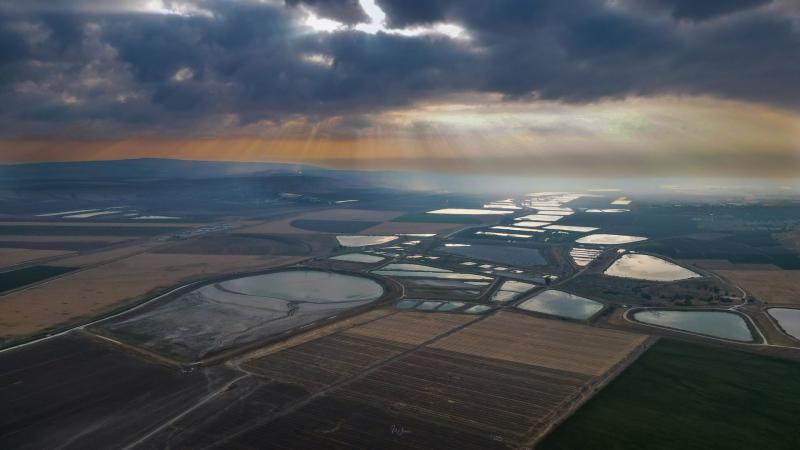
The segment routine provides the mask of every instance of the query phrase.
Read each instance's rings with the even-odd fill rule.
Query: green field
[[[462,215],[434,214],[422,213],[411,213],[393,219],[392,222],[406,222],[429,223],[445,223],[468,224],[478,224],[482,223],[480,219],[472,216]]]
[[[673,341],[662,340],[542,442],[537,449],[748,449],[800,449],[800,363],[760,356],[742,352]]]
[[[0,273],[0,292],[4,292],[9,290],[14,289],[46,279],[76,270],[76,268],[51,266],[32,266],[21,269]]]

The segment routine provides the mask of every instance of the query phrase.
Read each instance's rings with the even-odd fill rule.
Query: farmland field
[[[719,274],[740,285],[760,301],[770,304],[787,304],[800,305],[800,270],[718,270]]]
[[[187,375],[135,357],[87,338],[76,336],[64,336],[10,353],[0,354],[0,388],[3,392],[3,406],[0,410],[0,448],[119,448],[193,404],[197,399],[222,386],[236,375],[223,367],[216,367]],[[97,417],[102,417],[102,426],[98,426]]]
[[[65,255],[70,253],[69,251],[57,250],[41,250],[24,248],[4,247],[0,244],[0,267],[6,267],[37,260]]]
[[[479,224],[484,222],[480,219],[475,217],[463,215],[431,214],[425,213],[411,213],[396,218],[391,221],[396,222],[415,222],[424,223],[428,222],[433,223],[445,223],[468,224]]]
[[[380,222],[349,220],[316,220],[305,219],[301,220],[296,220],[290,223],[293,227],[305,230],[322,232],[337,233],[354,233],[359,232],[371,227],[379,224]]]
[[[411,312],[394,314],[360,326],[347,331],[348,334],[390,341],[403,344],[414,345],[419,345],[439,335],[447,332],[459,326],[472,322],[475,317],[456,315],[431,315],[422,313]]]
[[[287,217],[259,224],[240,230],[240,233],[251,234],[305,234],[325,232],[336,233],[355,233],[380,224],[403,213],[395,211],[348,209],[342,209],[329,209],[307,212],[291,217]]]
[[[523,314],[507,312],[501,312],[493,316],[464,329],[431,345],[434,348],[523,364],[534,365],[553,369],[598,376],[603,374],[645,341],[647,336],[619,331],[594,328],[584,325],[531,317]]]
[[[306,220],[324,220],[347,221],[361,221],[380,222],[390,220],[403,214],[401,211],[370,209],[340,208],[326,209],[303,214],[297,217]]]
[[[587,442],[597,449],[753,449],[796,449],[800,444],[800,431],[795,420],[800,414],[800,363],[758,356],[738,351],[673,341],[663,340],[652,347],[621,375],[541,443],[537,448],[545,450],[587,448]]]
[[[800,257],[794,250],[782,246],[779,240],[769,233],[737,233],[714,239],[669,238],[656,242],[644,243],[639,246],[641,250],[649,251],[677,259],[724,259],[736,264],[773,264],[784,269],[800,269]]]
[[[339,334],[315,340],[271,355],[248,362],[244,367],[250,372],[275,381],[297,384],[310,389],[318,389],[350,377],[371,365],[407,350],[410,345],[347,334]],[[336,353],[336,358],[329,358],[332,353]]]
[[[154,227],[119,225],[121,226],[83,226],[79,225],[71,226],[51,226],[44,224],[37,224],[36,226],[24,225],[0,225],[0,235],[51,236],[49,235],[70,236],[145,236],[172,233],[183,230],[183,228],[174,226],[166,227],[162,226]]]
[[[181,243],[159,250],[158,253],[187,254],[272,255],[299,256],[309,255],[312,251],[312,246],[297,238],[272,235],[254,235],[232,234],[223,236],[207,236],[199,239]]]
[[[141,298],[160,288],[164,289],[186,281],[240,270],[271,267],[297,261],[297,257],[268,257],[237,255],[196,255],[187,259],[185,255],[161,254],[140,254],[114,262],[84,270],[47,284],[35,286],[22,292],[14,292],[7,295],[0,304],[0,342],[17,338],[113,310]]]
[[[366,321],[319,338],[248,360],[241,367],[262,380],[260,385],[253,380],[243,381],[240,391],[197,410],[151,441],[152,445],[186,449],[199,444],[213,448],[261,447],[267,439],[271,446],[295,448],[351,447],[380,448],[505,448],[528,444],[589,394],[607,374],[641,348],[647,336],[540,319],[508,312],[482,321],[474,316],[399,312]],[[266,412],[254,415],[256,405],[264,404]]]
[[[420,233],[435,234],[455,230],[465,225],[464,224],[437,222],[400,222],[393,221],[389,222],[385,222],[367,229],[361,234],[384,235],[410,233]]]
[[[6,272],[0,273],[0,292],[3,292],[21,287],[56,276],[61,275],[77,269],[73,267],[43,266],[33,266]]]
[[[800,448],[796,422],[800,414],[800,362],[800,345],[773,322],[780,309],[800,305],[800,270],[794,269],[797,207],[776,215],[739,205],[752,199],[689,197],[670,191],[645,195],[614,188],[617,180],[586,179],[604,189],[541,186],[534,178],[518,180],[525,193],[394,190],[349,173],[342,175],[350,188],[342,192],[333,178],[304,176],[293,164],[279,185],[264,184],[273,176],[180,181],[185,196],[159,192],[158,207],[143,204],[146,195],[131,193],[125,202],[104,200],[109,180],[90,185],[77,198],[55,186],[46,204],[25,205],[12,188],[13,207],[0,211],[0,262],[8,263],[0,282],[0,331],[0,448],[284,449],[613,449]],[[38,214],[110,208],[112,204],[131,209],[117,218],[66,219]],[[143,215],[181,216],[181,223],[132,220]],[[682,272],[679,277],[652,265],[654,259]],[[630,205],[614,209],[609,204],[618,197],[632,198]]]
[[[19,240],[4,240],[0,241],[0,248],[8,248],[30,250],[35,254],[38,251],[59,251],[66,252],[73,251],[90,250],[109,245],[109,241],[98,240],[93,237],[80,240],[28,240],[24,237]]]
[[[137,238],[134,236],[109,236],[93,235],[89,237],[85,236],[61,236],[57,234],[58,229],[54,229],[52,235],[2,235],[1,239],[4,247],[13,247],[15,243],[20,243],[24,244],[23,248],[39,248],[40,245],[45,245],[53,243],[57,245],[62,244],[72,244],[70,243],[80,244],[84,243],[96,246],[113,243]]]

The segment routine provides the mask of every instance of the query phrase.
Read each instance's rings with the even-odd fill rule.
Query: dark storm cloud
[[[389,16],[390,22],[395,26],[405,26],[419,24],[440,22],[449,19],[461,19],[474,24],[482,23],[486,24],[491,23],[528,22],[533,16],[540,15],[554,2],[540,1],[494,0],[490,2],[478,0],[376,0]],[[740,11],[744,11],[768,4],[773,0],[628,0],[629,6],[640,4],[648,4],[659,9],[665,9],[676,19],[704,20]],[[566,7],[577,11],[585,5],[562,1]]]
[[[771,0],[650,0],[669,9],[674,17],[678,19],[704,20],[731,13],[750,9],[770,3]]]
[[[752,0],[695,2],[675,0],[653,0],[632,6],[627,2],[609,3],[601,0],[541,1],[491,0],[379,0],[391,29],[447,22],[460,25],[470,37],[467,41],[434,34],[407,36],[382,31],[371,35],[351,28],[324,34],[303,26],[303,8],[347,24],[366,21],[364,10],[351,0],[291,0],[268,3],[241,1],[166,2],[165,7],[190,13],[168,14],[149,12],[134,0],[99,2],[80,1],[75,8],[47,8],[48,2],[32,1],[18,7],[0,7],[0,115],[2,135],[55,130],[54,123],[63,123],[65,132],[113,132],[144,129],[164,133],[207,128],[234,114],[239,125],[265,120],[275,122],[300,117],[310,121],[370,113],[460,92],[496,92],[510,99],[538,98],[571,103],[640,95],[682,94],[714,96],[800,108],[799,13]],[[724,15],[725,20],[701,20]]]
[[[24,59],[28,54],[28,48],[27,44],[19,34],[0,28],[0,66],[9,63]]]

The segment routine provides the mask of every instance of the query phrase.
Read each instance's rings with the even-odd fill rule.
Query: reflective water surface
[[[540,293],[518,305],[518,308],[530,311],[575,319],[587,319],[591,317],[603,308],[603,304],[599,302],[575,295],[560,291],[551,289]]]
[[[800,339],[800,309],[786,308],[769,308],[767,311],[770,316],[774,318],[785,332],[795,338]]]
[[[629,278],[653,281],[675,281],[701,277],[701,275],[683,267],[654,256],[641,254],[624,254],[613,263],[603,274],[618,277]]]
[[[744,342],[753,341],[753,336],[744,319],[737,314],[725,311],[693,311],[659,310],[650,310],[638,311],[633,314],[633,319],[639,322],[687,331],[720,338]]]

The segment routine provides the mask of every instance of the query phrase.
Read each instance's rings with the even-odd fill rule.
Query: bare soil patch
[[[382,318],[378,320],[345,331],[346,334],[369,337],[407,344],[418,345],[452,329],[475,320],[476,316],[441,314],[430,314],[414,312],[403,312]]]
[[[738,284],[750,293],[757,299],[765,303],[774,304],[785,304],[800,305],[800,270],[719,270],[718,273],[724,277]]]
[[[101,228],[114,227],[137,228],[152,228],[193,227],[205,225],[201,223],[175,223],[171,222],[167,223],[161,222],[157,223],[153,222],[139,222],[135,221],[119,222],[100,222],[78,221],[32,221],[26,222],[0,221],[0,226],[17,226],[40,227],[50,227],[54,228],[63,227],[67,228],[72,227],[92,227]]]
[[[150,242],[140,244],[114,248],[65,258],[59,260],[58,264],[72,267],[85,267],[128,257],[136,254],[145,252],[163,244]]]
[[[36,260],[46,258],[70,254],[70,251],[52,250],[35,250],[23,248],[0,248],[0,267],[5,267]]]
[[[436,234],[448,232],[464,227],[462,224],[442,223],[429,223],[407,222],[384,222],[362,231],[361,234],[372,235],[380,235],[403,234],[407,233],[414,234]]]
[[[55,233],[52,235],[34,236],[28,235],[2,235],[2,241],[11,242],[32,242],[43,243],[56,242],[54,243],[68,242],[83,243],[81,242],[94,243],[102,242],[106,244],[139,238],[135,236],[97,236],[93,235],[83,236],[66,236]],[[56,232],[59,230],[53,230]]]
[[[375,221],[379,222],[391,220],[405,213],[401,211],[370,210],[362,209],[345,209],[340,208],[336,209],[331,209],[313,212],[302,215],[302,219],[319,220],[346,220],[369,221]]]
[[[741,264],[733,263],[727,260],[715,259],[708,260],[704,259],[688,259],[677,261],[688,266],[695,266],[714,271],[719,270],[784,270],[777,266],[772,264]]]
[[[341,220],[317,220],[302,219],[291,222],[293,227],[311,231],[331,233],[356,233],[379,224],[379,222],[371,221]]]
[[[351,377],[366,369],[372,365],[407,350],[411,346],[395,342],[375,339],[355,335],[339,333],[299,345],[275,354],[249,361],[244,367],[249,371],[279,382],[298,384],[309,390],[316,390]],[[333,353],[336,358],[330,358]]]
[[[624,358],[647,339],[646,335],[599,328],[561,321],[542,319],[510,312],[500,312],[494,316],[474,324],[447,337],[431,345],[435,348],[508,361],[598,376],[603,374]]]
[[[346,209],[332,209],[299,214],[294,216],[256,225],[238,230],[240,233],[251,234],[279,234],[296,233],[307,234],[313,232],[328,232],[335,233],[338,228],[322,229],[315,227],[308,229],[301,227],[305,224],[321,223],[329,220],[333,225],[337,222],[353,222],[352,226],[359,230],[369,229],[370,226],[398,216],[402,212],[390,211],[356,210]],[[298,222],[298,227],[294,226],[292,222]],[[364,222],[374,222],[369,224]]]
[[[21,291],[4,296],[0,302],[0,339],[5,341],[26,336],[59,326],[85,321],[151,295],[158,289],[164,289],[187,282],[226,273],[272,267],[299,261],[301,257],[274,257],[266,258],[255,256],[203,255],[141,254],[101,266],[85,270]]]
[[[287,237],[264,235],[226,235],[222,236],[209,236],[194,240],[182,242],[156,251],[159,253],[192,254],[250,255],[269,255],[302,256],[309,255],[313,250],[312,245],[306,244],[303,240],[293,237]]]

